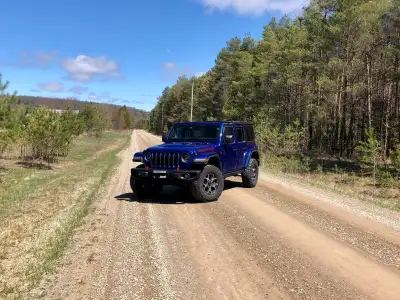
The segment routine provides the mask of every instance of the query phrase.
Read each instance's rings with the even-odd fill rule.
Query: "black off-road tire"
[[[220,196],[224,188],[224,178],[221,171],[216,167],[212,165],[206,165],[202,171],[198,179],[192,182],[190,186],[190,190],[192,197],[198,201],[207,202],[216,201]]]
[[[145,180],[135,179],[135,178],[131,176],[130,179],[130,184],[131,188],[138,200],[152,197],[156,195],[162,190],[163,186],[161,183],[149,180]],[[143,164],[136,166],[136,168],[143,168],[146,166]]]
[[[259,168],[257,160],[253,158],[251,158],[249,162],[248,166],[244,172],[242,174],[242,182],[244,187],[249,188],[253,188],[257,185],[259,174]]]

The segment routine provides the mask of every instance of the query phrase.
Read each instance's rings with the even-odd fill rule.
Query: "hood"
[[[211,151],[217,146],[213,143],[203,142],[174,142],[170,143],[162,144],[148,148],[147,151],[154,152],[162,151],[173,152],[191,152],[189,151],[204,152]]]

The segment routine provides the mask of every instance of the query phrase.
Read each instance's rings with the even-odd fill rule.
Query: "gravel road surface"
[[[123,161],[104,197],[93,210],[87,224],[78,234],[63,264],[55,278],[48,279],[34,295],[41,295],[48,299],[217,299],[380,299],[385,300],[400,299],[400,247],[400,214],[390,213],[392,227],[372,218],[367,218],[325,201],[319,201],[292,188],[265,180],[262,175],[256,189],[246,189],[242,187],[240,178],[227,180],[225,190],[218,201],[210,203],[195,203],[181,189],[165,186],[160,195],[150,201],[136,202],[129,186],[130,168],[138,164],[131,162],[133,152],[141,151],[149,146],[161,143],[161,139],[143,131],[133,131],[131,147],[122,153]]]

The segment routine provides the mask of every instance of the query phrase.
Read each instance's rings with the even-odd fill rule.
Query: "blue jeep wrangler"
[[[241,175],[243,184],[248,189],[256,186],[258,179],[260,160],[252,124],[243,122],[185,122],[183,123],[174,123],[169,132],[163,135],[163,144],[151,147],[143,151],[134,154],[133,161],[143,163],[131,170],[130,184],[132,189],[138,198],[150,197],[160,192],[164,185],[175,185],[189,187],[192,195],[197,201],[213,201],[218,199],[224,188],[224,179],[231,176]]]

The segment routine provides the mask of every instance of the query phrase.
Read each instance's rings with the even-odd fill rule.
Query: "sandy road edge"
[[[331,192],[318,187],[311,186],[306,183],[299,183],[298,181],[291,179],[283,174],[279,175],[271,173],[264,169],[260,174],[260,177],[264,182],[269,183],[271,188],[274,184],[276,189],[278,186],[280,189],[293,190],[293,196],[300,194],[318,201],[318,202],[325,203],[338,208],[344,211],[363,218],[379,223],[397,231],[400,231],[400,213],[369,203],[363,202],[358,199],[340,195],[334,192]]]
[[[115,196],[114,192],[117,186],[121,185],[120,178],[125,175],[124,166],[131,157],[130,153],[136,140],[135,137],[135,131],[133,131],[129,144],[117,154],[119,161],[110,174],[101,190],[97,191],[98,199],[93,202],[88,215],[84,218],[83,223],[75,232],[73,237],[69,243],[68,247],[61,260],[58,267],[53,274],[50,274],[44,278],[39,286],[31,293],[32,299],[81,299],[88,295],[92,275],[95,269],[98,264],[96,260],[104,249],[102,233],[110,231],[106,226],[108,223],[107,219],[111,217],[109,213],[109,200]]]

